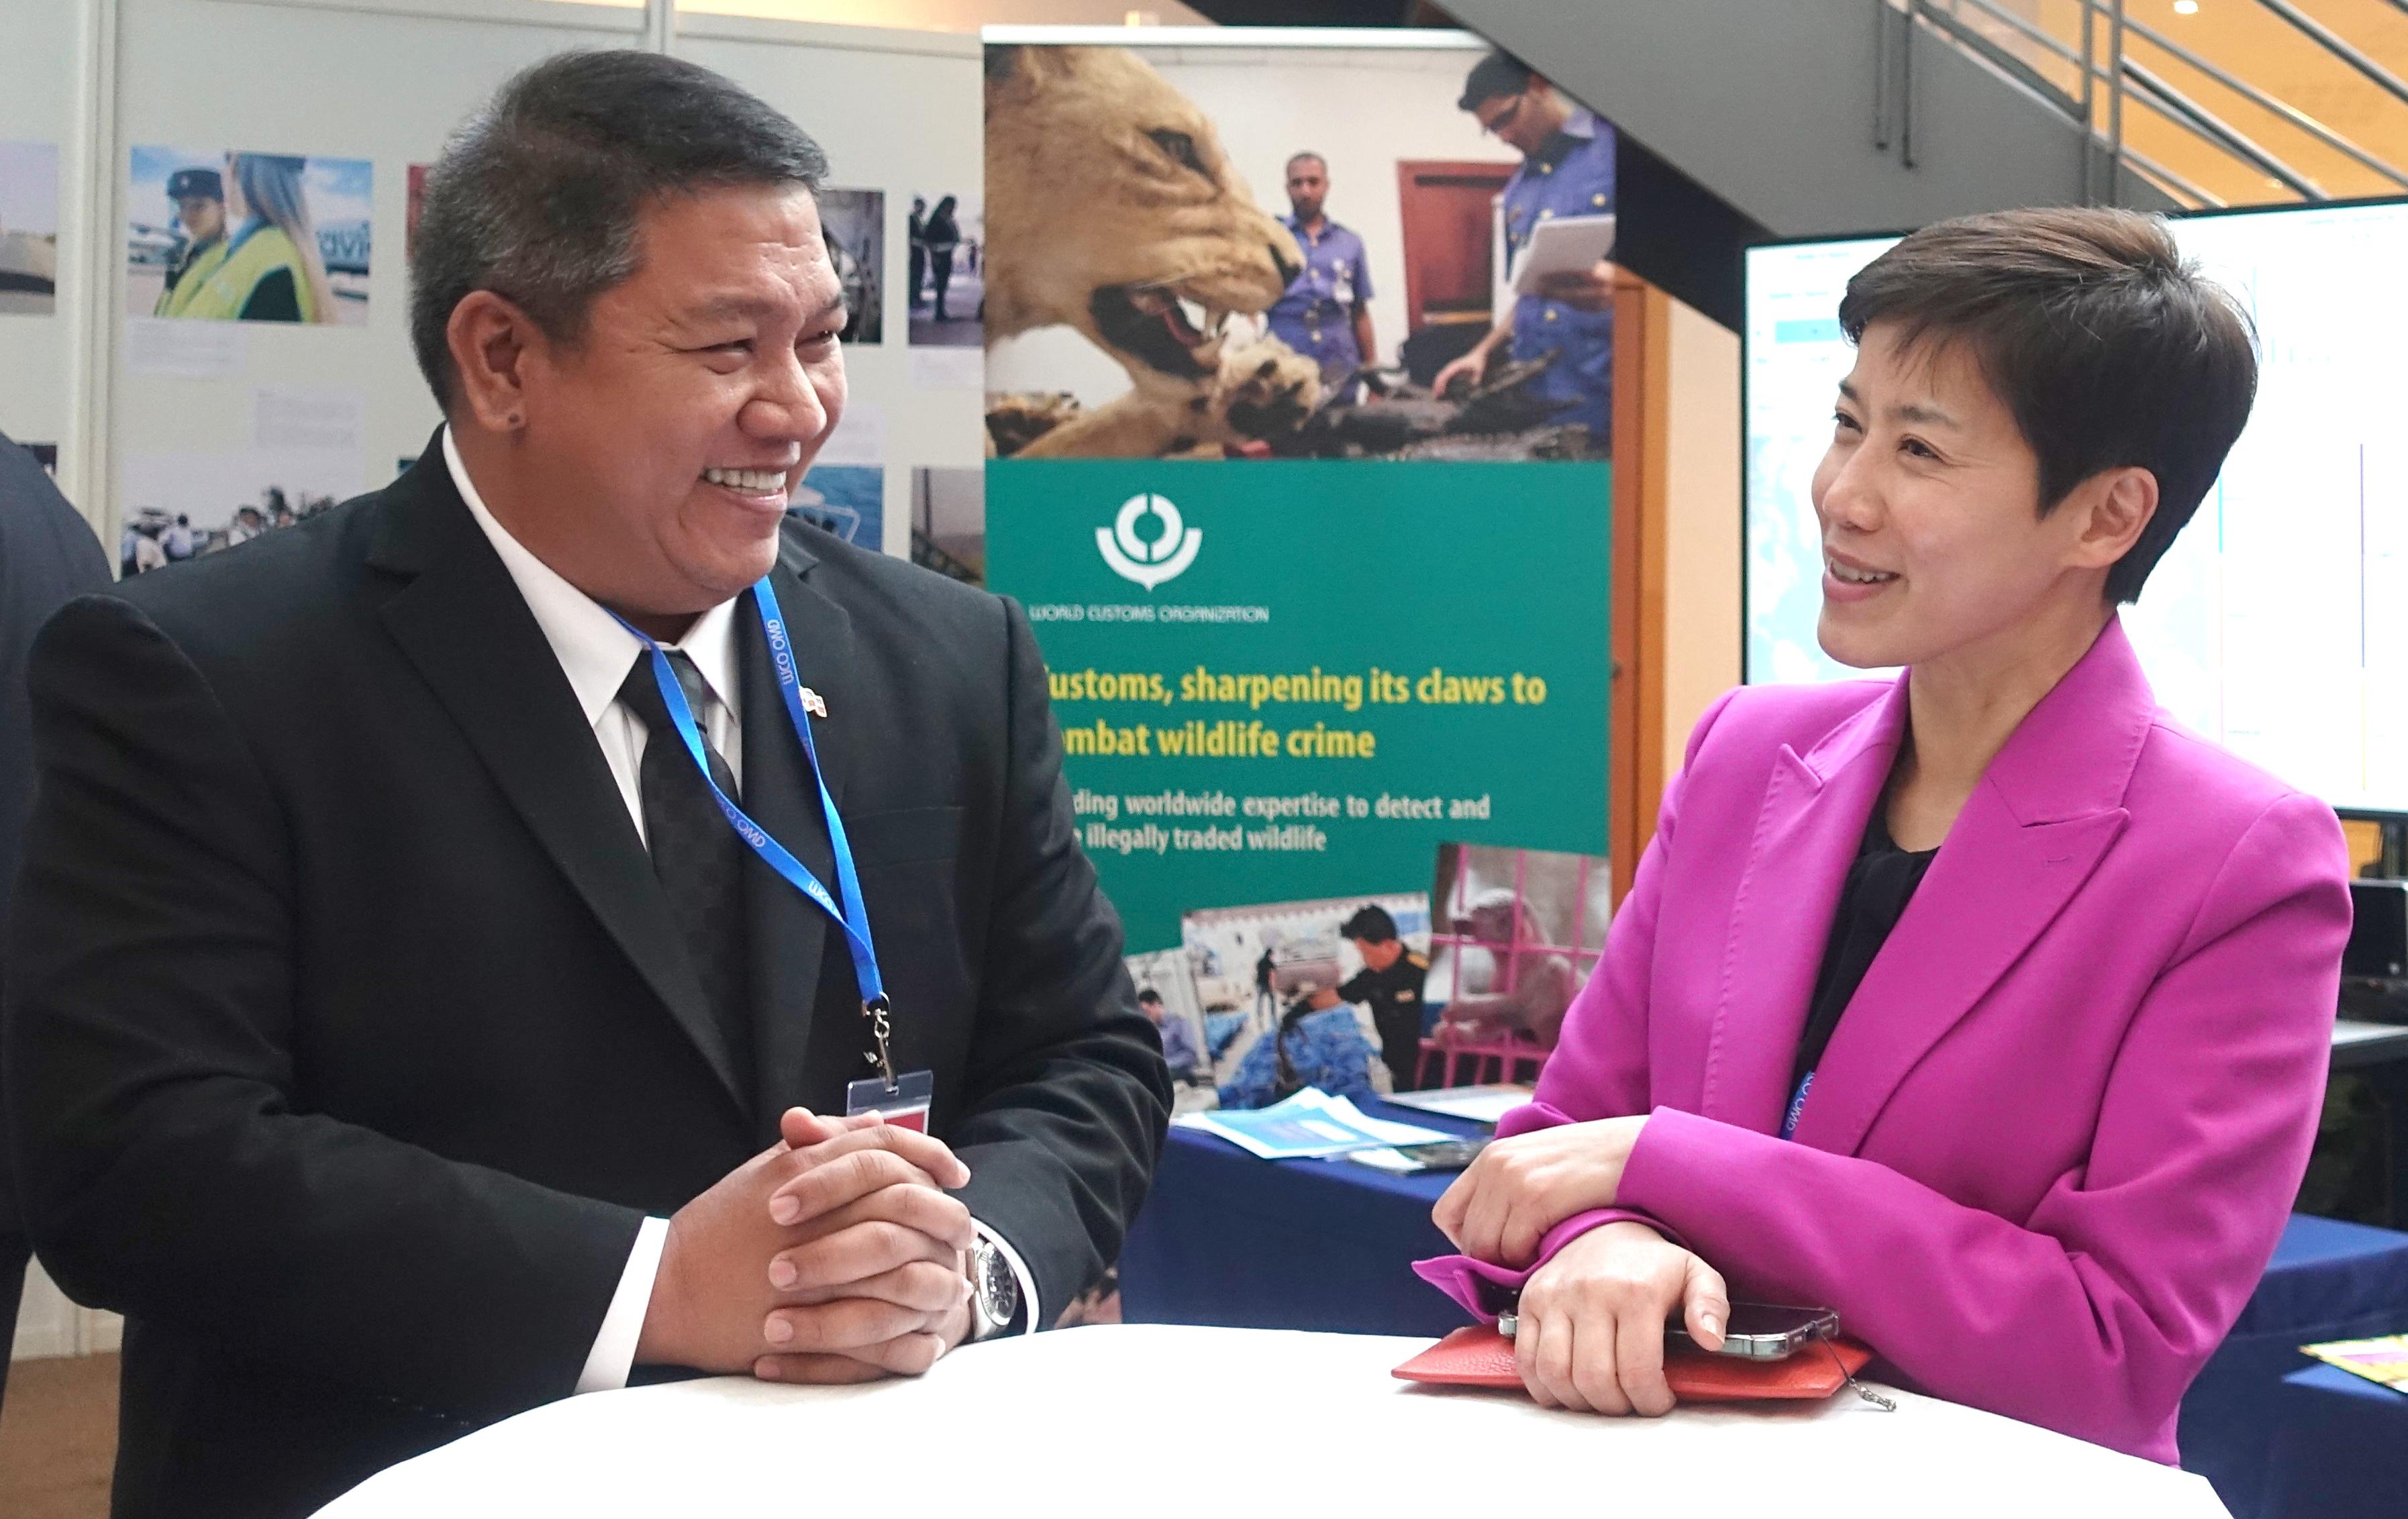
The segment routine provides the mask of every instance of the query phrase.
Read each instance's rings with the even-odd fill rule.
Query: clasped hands
[[[826,1383],[919,1374],[968,1335],[970,1286],[963,1258],[974,1240],[969,1212],[950,1192],[967,1183],[969,1170],[940,1139],[867,1115],[838,1120],[796,1108],[781,1120],[781,1142],[753,1157],[672,1215],[637,1352],[637,1361],[781,1381]]]
[[[1664,1326],[1677,1311],[1701,1345],[1718,1349],[1729,1312],[1725,1280],[1700,1258],[1640,1221],[1624,1219],[1589,1229],[1528,1276],[1519,1297],[1516,1368],[1532,1397],[1543,1406],[1611,1413],[1663,1414],[1675,1403],[1662,1370]],[[1528,1266],[1547,1231],[1576,1214],[1616,1206],[1624,1169],[1647,1120],[1642,1115],[1554,1126],[1491,1142],[1441,1197],[1433,1220],[1459,1251],[1476,1259],[1516,1268]]]

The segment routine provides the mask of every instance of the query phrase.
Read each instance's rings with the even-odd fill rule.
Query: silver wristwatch
[[[968,1271],[973,1289],[970,1301],[972,1340],[983,1340],[1008,1327],[1018,1317],[1022,1304],[1018,1281],[1006,1255],[992,1240],[982,1235],[977,1238],[968,1255]]]

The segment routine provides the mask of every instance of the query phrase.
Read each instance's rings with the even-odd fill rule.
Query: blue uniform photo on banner
[[[1326,162],[1320,154],[1308,151],[1293,155],[1286,165],[1286,186],[1293,209],[1283,220],[1303,257],[1302,267],[1267,316],[1270,334],[1319,365],[1323,386],[1336,397],[1377,349],[1369,307],[1374,294],[1367,249],[1360,235],[1328,218],[1325,209],[1328,182]]]
[[[1610,213],[1613,203],[1614,149],[1612,130],[1589,110],[1577,107],[1553,136],[1517,169],[1502,195],[1510,272],[1541,223],[1555,218]],[[1588,424],[1597,437],[1611,437],[1613,310],[1590,308],[1554,295],[1535,294],[1518,297],[1512,310],[1512,358],[1520,363],[1554,354],[1554,361],[1538,383],[1543,394],[1566,403],[1565,418]]]
[[[1431,388],[1444,397],[1464,381],[1485,390],[1503,389],[1498,354],[1534,405],[1560,428],[1580,428],[1592,453],[1610,455],[1612,408],[1613,269],[1604,257],[1584,250],[1612,246],[1615,198],[1615,133],[1610,124],[1511,55],[1497,51],[1483,59],[1468,75],[1457,106],[1476,118],[1483,132],[1523,155],[1498,195],[1507,282],[1494,326],[1470,349],[1440,369]],[[1592,234],[1579,261],[1553,260],[1533,269],[1543,230],[1566,231],[1584,222]]]
[[[990,45],[986,59],[988,433],[995,449],[975,531],[913,510],[913,553],[948,573],[975,573],[1026,604],[1050,672],[1082,838],[1140,955],[1169,950],[1197,914],[1309,900],[1360,905],[1426,891],[1442,843],[1598,853],[1605,838],[1612,465],[1614,128],[1527,68],[1468,34],[1426,34],[1406,45],[1271,46],[1184,31],[1134,47],[1020,41]],[[1264,1009],[1239,991],[1199,996],[1197,1077],[1246,1106],[1287,1085],[1284,1063],[1407,1088],[1417,1077],[1419,1029],[1335,990],[1362,966],[1322,967]],[[1141,121],[1137,163],[1096,146],[1108,117]],[[1287,1048],[1259,1039],[1294,1010]],[[1491,762],[1503,752],[1526,756],[1502,779]],[[1244,1010],[1244,1038],[1212,1022]],[[1168,209],[1159,185],[1188,186]]]
[[[1598,461],[1611,457],[1615,129],[1513,60],[1462,34],[1396,47],[1263,47],[1234,38],[1161,48],[998,43],[987,50],[987,422],[996,459]]]
[[[1025,605],[1046,666],[1079,840],[1125,925],[1130,973],[1178,1082],[1179,1112],[1257,1111],[1310,1091],[1365,1103],[1480,1070],[1430,1043],[1455,1002],[1463,1041],[1542,1053],[1585,967],[1560,945],[1521,955],[1519,863],[1501,908],[1471,892],[1434,924],[1431,886],[1444,851],[1588,861],[1608,881],[1613,304],[1628,286],[1612,264],[1614,128],[1472,36],[1423,33],[1400,44],[1268,45],[1240,36],[1181,32],[1125,46],[996,41],[986,56],[987,426],[993,451],[976,512],[914,485],[912,552],[932,568],[979,577]]]

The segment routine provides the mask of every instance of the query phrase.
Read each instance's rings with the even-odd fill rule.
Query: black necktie
[[[744,845],[715,801],[669,716],[648,653],[640,655],[617,696],[646,724],[648,737],[639,769],[639,791],[648,850],[679,931],[689,951],[743,1091],[751,1089],[751,1036],[742,874]],[[732,800],[738,792],[726,761],[710,745],[701,718],[712,697],[698,670],[684,652],[665,651],[703,738],[711,778]]]

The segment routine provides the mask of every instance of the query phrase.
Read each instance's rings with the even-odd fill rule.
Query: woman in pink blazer
[[[1966,219],[1915,234],[1856,277],[1840,314],[1858,350],[1812,492],[1828,554],[1822,646],[1854,667],[1909,666],[1899,680],[1732,692],[1699,723],[1604,952],[1528,1104],[1440,1202],[1436,1220],[1467,1257],[1424,1268],[1463,1297],[1471,1275],[1520,1285],[1518,1365],[1541,1402],[1609,1412],[1666,1411],[1660,1344],[1670,1316],[1717,1344],[1729,1297],[1832,1308],[1902,1384],[2171,1463],[2178,1399],[2250,1296],[2281,1232],[2316,1127],[2349,911],[2345,851],[2331,810],[2183,729],[2158,711],[2117,618],[2204,494],[2248,415],[2256,367],[2245,319],[2181,260],[2162,222],[2123,212],[2052,209]]]

